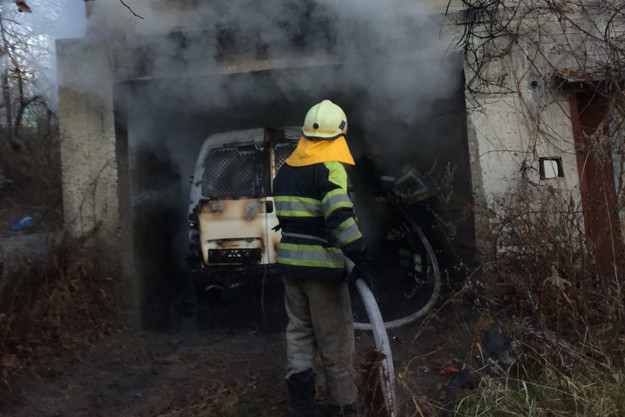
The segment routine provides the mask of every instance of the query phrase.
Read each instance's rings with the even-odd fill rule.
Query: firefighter
[[[354,374],[354,339],[351,308],[346,276],[344,255],[356,264],[350,277],[371,280],[371,262],[367,256],[363,237],[355,220],[353,206],[347,193],[347,176],[344,164],[355,165],[346,141],[347,121],[345,114],[339,106],[328,100],[323,100],[308,111],[302,128],[303,134],[296,148],[279,171],[273,183],[273,194],[282,235],[278,248],[278,265],[285,282],[285,306],[289,321],[286,330],[287,352],[287,369],[286,380],[291,408],[289,417],[316,416],[314,360],[318,353],[326,383],[327,412],[330,416],[353,415],[357,396]]]

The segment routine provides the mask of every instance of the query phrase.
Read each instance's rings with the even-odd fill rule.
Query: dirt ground
[[[240,312],[245,302],[235,298],[216,307],[203,300],[199,316],[186,319],[172,312],[168,313],[168,327],[155,331],[119,330],[69,354],[40,357],[34,365],[20,371],[8,386],[0,384],[0,417],[196,417],[279,416],[285,413],[287,406],[284,382],[285,348],[283,333],[285,319],[279,295],[267,299],[268,315],[261,320],[239,321],[224,327],[206,325],[213,317],[227,315],[229,310]],[[459,321],[430,316],[426,320],[389,332],[396,371],[400,416],[425,415],[442,415],[440,408],[449,403],[453,396],[450,392],[456,373],[442,370],[458,368],[470,346],[471,330]],[[45,240],[40,233],[5,232],[0,234],[0,244],[7,250],[21,250],[35,255],[45,248]],[[363,355],[375,347],[372,335],[356,331],[358,369],[362,369]]]
[[[71,358],[48,357],[35,367],[23,370],[0,401],[0,417],[100,417],[247,416],[280,416],[286,411],[286,396],[283,379],[285,348],[282,331],[263,331],[242,327],[229,331],[203,330],[194,319],[180,318],[175,329],[169,332],[123,331],[105,337]],[[430,327],[415,325],[389,332],[398,381],[399,415],[418,415],[415,403],[424,415],[440,415],[439,407],[449,401],[449,389],[453,382],[454,373],[441,374],[441,369],[459,363],[454,359],[462,355],[464,347],[457,337],[448,337],[450,330],[442,326]],[[374,347],[371,335],[357,331],[357,352],[360,364],[363,354]]]
[[[237,334],[210,334],[190,333],[180,334],[132,333],[127,331],[112,335],[100,341],[68,364],[57,358],[49,358],[37,369],[26,370],[16,381],[10,394],[0,408],[0,415],[17,417],[56,416],[163,416],[186,415],[228,415],[236,410],[235,397],[268,400],[261,405],[268,410],[281,406],[279,398],[282,352],[282,341],[279,334],[265,335],[245,333]],[[194,409],[198,414],[188,414]]]

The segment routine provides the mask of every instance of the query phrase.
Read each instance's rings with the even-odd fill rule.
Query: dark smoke
[[[418,2],[359,0],[333,1],[245,0],[177,3],[175,10],[162,9],[168,2],[126,1],[143,19],[135,18],[118,2],[94,0],[86,38],[81,43],[86,52],[108,44],[117,80],[114,95],[116,113],[124,115],[130,153],[135,224],[147,229],[154,224],[153,235],[138,237],[139,244],[147,247],[144,271],[158,275],[158,268],[150,264],[150,251],[173,251],[175,258],[165,269],[175,269],[187,253],[185,222],[189,180],[198,151],[204,139],[212,133],[258,127],[300,125],[308,107],[328,97],[346,109],[349,122],[348,141],[356,159],[372,149],[378,153],[382,170],[396,168],[408,161],[420,160],[428,170],[440,148],[440,114],[458,112],[458,89],[461,82],[461,61],[451,52],[452,39],[444,32],[441,13]],[[81,75],[61,82],[96,95],[111,75],[106,67],[91,65],[88,61],[75,63],[82,66]],[[457,126],[451,136],[462,130]]]

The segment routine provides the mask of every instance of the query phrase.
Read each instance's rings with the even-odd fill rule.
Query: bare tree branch
[[[131,7],[130,7],[122,0],[120,0],[121,4],[125,6],[133,15],[134,16],[141,19],[145,19],[143,17],[137,14],[133,11]]]

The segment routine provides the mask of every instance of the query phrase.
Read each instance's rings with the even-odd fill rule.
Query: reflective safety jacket
[[[344,166],[338,162],[324,162],[305,166],[294,167],[284,163],[273,182],[273,192],[277,215],[282,231],[282,238],[278,247],[278,262],[281,272],[286,276],[294,278],[332,280],[345,279],[345,269],[344,254],[357,264],[360,256],[366,256],[364,240],[354,217],[353,205],[347,193],[347,176]]]

